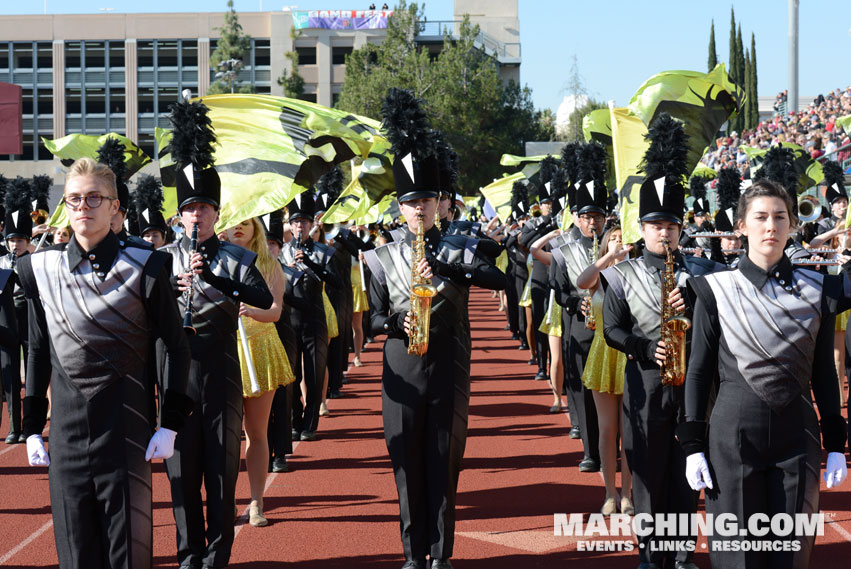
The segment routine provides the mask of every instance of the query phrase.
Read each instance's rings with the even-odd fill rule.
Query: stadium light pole
[[[789,13],[788,36],[788,80],[789,84],[786,111],[790,111],[797,112],[798,108],[798,22],[799,0],[789,0],[788,5]]]

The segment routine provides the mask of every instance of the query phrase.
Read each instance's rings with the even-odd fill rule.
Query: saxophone
[[[411,264],[410,326],[408,353],[422,357],[428,350],[431,307],[431,302],[437,291],[436,287],[432,285],[430,280],[423,277],[419,274],[418,267],[420,260],[425,258],[425,246],[423,220],[423,215],[419,213],[416,239],[412,245]]]
[[[665,267],[662,277],[661,308],[661,339],[665,345],[665,362],[660,369],[660,378],[663,385],[679,386],[683,384],[686,372],[686,332],[691,326],[691,320],[675,311],[668,302],[668,297],[671,291],[677,286],[674,271],[673,253],[668,240],[662,240],[666,251],[666,258]]]
[[[585,319],[585,324],[586,328],[592,331],[596,331],[596,319],[593,311],[592,300],[592,294],[590,294],[586,297],[587,301],[587,315]],[[593,243],[590,258],[590,264],[596,263],[599,258],[599,242],[596,228],[592,227],[593,239]]]

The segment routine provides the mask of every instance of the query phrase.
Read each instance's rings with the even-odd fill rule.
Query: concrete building
[[[217,29],[224,24],[224,12],[208,13],[51,15],[5,16],[0,20],[0,80],[23,87],[24,154],[20,156],[0,156],[5,176],[45,173],[54,176],[60,171],[39,139],[58,138],[73,132],[99,135],[111,131],[127,135],[155,158],[155,127],[169,128],[168,107],[184,88],[204,96],[217,72],[210,68],[210,57],[216,47]],[[293,12],[239,12],[239,23],[252,38],[249,52],[245,56],[238,81],[252,83],[257,93],[284,94],[277,80],[291,64],[284,54],[294,49],[299,55],[299,72],[305,80],[305,99],[333,107],[345,79],[345,55],[369,42],[381,43],[386,33],[383,29],[363,30],[303,29],[299,38],[292,40]],[[472,22],[482,28],[477,43],[498,61],[503,78],[519,80],[520,54],[518,0],[454,0],[454,21],[421,23],[418,41],[439,52],[444,32],[456,36],[462,15],[469,14]]]

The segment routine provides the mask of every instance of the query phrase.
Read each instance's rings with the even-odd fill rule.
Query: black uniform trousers
[[[284,457],[293,452],[291,430],[292,432],[292,407],[294,382],[286,386],[278,387],[273,398],[268,425],[268,441],[270,462],[276,457]],[[276,324],[279,337],[287,354],[288,359],[292,366],[295,361],[296,353],[296,341],[295,334],[289,322],[289,314],[282,313],[281,319]]]
[[[195,400],[193,411],[176,440],[174,455],[165,461],[171,485],[174,514],[177,528],[178,560],[181,566],[201,567],[202,563],[212,568],[226,567],[229,561],[234,535],[235,488],[240,465],[240,445],[242,429],[243,405],[242,382],[238,357],[236,332],[226,335],[201,331],[189,339],[192,355],[189,378],[188,395]],[[202,482],[206,491],[206,526],[201,491]]]
[[[593,397],[592,390],[586,388],[582,380],[582,376],[595,332],[586,328],[584,316],[578,313],[570,316],[569,334],[566,329],[562,338],[566,338],[565,361],[564,365],[569,396],[569,404],[574,408],[574,412],[580,428],[585,456],[599,461],[599,429],[596,408]],[[577,425],[573,421],[573,416],[571,416],[572,425]]]
[[[505,291],[506,297],[506,313],[508,325],[511,332],[520,336],[519,310],[519,298],[516,287],[513,285],[515,279],[514,274],[515,268],[514,263],[510,258],[506,270],[506,274],[509,284]]]
[[[548,357],[549,359],[549,342],[547,334],[538,330],[546,316],[549,293],[549,287],[537,284],[534,280],[530,288],[532,305],[532,322],[531,324],[534,328],[534,338],[536,345],[536,355],[538,370],[543,372],[549,376]]]
[[[385,439],[393,466],[400,507],[400,525],[404,552],[407,559],[423,561],[427,554],[436,559],[451,558],[454,542],[456,492],[466,438],[469,397],[469,355],[465,362],[454,354],[468,350],[468,340],[451,333],[431,336],[428,353],[422,358],[408,354],[405,339],[389,338],[385,341],[382,380],[382,411]]]
[[[717,516],[724,512],[734,514],[741,529],[752,514],[762,513],[770,517],[776,514],[817,514],[819,509],[819,494],[821,458],[820,430],[817,416],[808,391],[789,403],[781,412],[776,413],[739,378],[721,382],[711,419],[707,458],[715,488],[705,490],[707,512]],[[762,567],[781,568],[804,568],[808,567],[815,536],[793,535],[782,537],[769,532],[766,536],[747,538],[754,540],[779,540],[798,541],[799,551],[709,551],[713,567],[738,568]],[[709,537],[710,545],[715,541],[738,540],[743,538],[714,535]]]
[[[329,390],[338,392],[342,386],[343,374],[347,368],[349,349],[351,342],[351,329],[353,314],[353,299],[349,266],[346,273],[346,277],[329,298],[335,310],[339,333],[337,337],[329,340],[328,347],[328,358],[327,367],[329,375]],[[348,254],[343,250],[338,255],[346,254],[345,263],[350,263]]]
[[[571,340],[571,332],[574,320],[573,316],[563,309],[561,312],[562,318],[562,335],[561,339],[562,359],[563,386],[562,391],[567,395],[568,405],[568,411],[571,427],[580,427],[580,420],[577,411],[578,404],[574,400],[575,389],[571,389],[570,382],[570,371],[566,361],[569,353]]]
[[[295,431],[313,433],[318,429],[319,409],[322,399],[322,390],[327,362],[329,340],[324,311],[313,315],[303,315],[306,321],[293,322],[296,338],[296,346],[293,370],[296,377],[296,385],[300,385],[303,378],[306,385],[306,400],[302,401],[296,386],[293,396],[292,406],[293,416],[292,426]]]
[[[662,386],[658,366],[649,363],[645,367],[629,359],[626,364],[623,400],[624,414],[624,436],[623,445],[633,478],[633,500],[636,512],[654,515],[658,513],[681,513],[692,514],[696,512],[698,494],[691,490],[685,477],[686,455],[673,436],[677,425],[684,420],[684,387]],[[671,567],[674,561],[689,562],[694,554],[688,551],[668,552],[651,551],[654,538],[653,534],[639,537],[639,557],[642,562],[662,564],[667,557]],[[660,540],[692,539],[696,537],[686,536],[662,536]]]
[[[519,306],[519,302],[522,297],[526,282],[529,278],[529,274],[525,264],[521,266],[515,265],[514,276],[513,281],[509,283],[509,289],[514,289],[514,293],[517,299],[518,321],[518,332],[522,341],[526,342],[527,326],[531,323],[527,323],[525,308]]]
[[[21,433],[22,406],[21,391],[23,383],[21,376],[21,351],[22,349],[25,363],[28,352],[28,311],[26,302],[21,306],[15,306],[10,302],[4,303],[3,310],[11,310],[13,313],[10,318],[2,317],[9,326],[16,326],[15,334],[4,334],[7,345],[0,345],[0,377],[9,417],[9,433]]]

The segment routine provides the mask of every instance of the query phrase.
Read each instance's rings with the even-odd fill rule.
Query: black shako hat
[[[5,211],[4,226],[4,235],[5,239],[14,238],[20,238],[31,239],[32,235],[32,187],[29,179],[18,176],[16,179],[7,181],[4,202]]]
[[[310,189],[297,195],[288,203],[287,208],[289,215],[288,222],[292,222],[295,218],[305,218],[313,222],[315,218],[316,210],[316,203],[312,189]]]
[[[437,151],[440,183],[440,194],[445,198],[453,199],[458,191],[458,183],[459,157],[450,144],[446,140],[442,133],[438,131],[434,131],[436,136]]]
[[[726,167],[719,171],[716,180],[716,188],[718,199],[718,209],[715,216],[715,226],[718,231],[725,232],[731,232],[735,229],[736,212],[741,190],[741,177],[739,171],[734,167]]]
[[[578,174],[578,182],[575,186],[574,200],[572,209],[579,215],[587,213],[599,213],[606,216],[608,206],[608,191],[606,187],[606,152],[604,147],[596,141],[592,141],[583,145],[577,150]]]
[[[529,215],[528,192],[525,180],[516,180],[512,186],[511,201],[511,214],[516,220]]]
[[[394,155],[393,170],[397,199],[400,203],[408,200],[438,197],[441,186],[439,161],[437,147],[437,138],[429,125],[421,100],[415,97],[411,91],[397,88],[390,88],[382,105],[382,127],[386,134]]]
[[[847,194],[845,188],[845,177],[842,168],[838,162],[829,160],[822,165],[824,177],[824,183],[826,184],[825,195],[826,201],[831,205],[837,200],[843,198],[847,199]]]
[[[214,168],[213,149],[216,139],[208,113],[208,109],[201,101],[191,102],[184,100],[170,105],[173,132],[170,144],[172,158],[176,166],[176,187],[178,210],[190,203],[197,202],[208,203],[218,209],[221,197],[221,182],[218,174]]]
[[[576,213],[576,186],[579,181],[578,166],[578,151],[582,145],[576,142],[572,142],[565,145],[562,149],[562,166],[565,172],[567,180],[567,184],[565,192],[571,213]]]
[[[558,161],[553,156],[548,154],[544,158],[541,162],[538,174],[539,199],[540,203],[552,202],[554,198],[552,194],[552,180],[559,167]]]
[[[273,240],[277,242],[279,246],[283,247],[284,241],[283,214],[283,210],[277,210],[264,215],[261,219],[266,230],[266,236],[267,240]]]
[[[160,184],[152,175],[142,175],[138,181],[134,197],[134,205],[136,210],[139,233],[141,235],[150,230],[160,230],[166,237],[168,230],[167,224],[162,214],[164,196]]]
[[[710,211],[706,187],[707,179],[699,175],[693,175],[689,181],[689,191],[690,195],[693,199],[692,208],[694,215],[705,215]]]
[[[687,137],[682,124],[667,113],[661,113],[651,124],[645,137],[650,143],[640,167],[646,176],[640,188],[639,207],[639,222],[665,220],[681,224],[685,207],[685,189],[683,185],[687,175]]]

